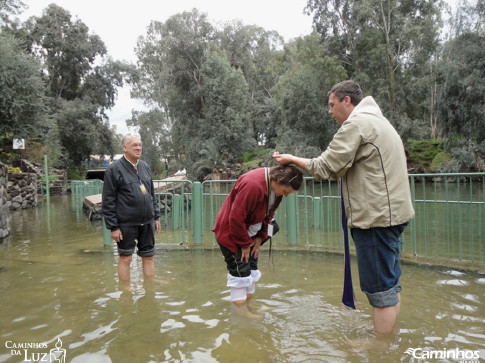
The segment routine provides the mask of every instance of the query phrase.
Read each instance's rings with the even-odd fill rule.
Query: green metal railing
[[[192,182],[188,180],[172,179],[165,179],[163,180],[155,180],[154,183],[156,194],[162,215],[160,221],[163,230],[167,231],[171,230],[174,235],[165,235],[162,242],[170,244],[182,244],[188,241],[186,237],[186,232],[190,225],[193,232],[195,230],[191,224],[196,218],[191,218],[191,210],[194,211],[191,207],[190,209],[192,196]],[[195,210],[199,210],[197,204]]]
[[[463,173],[461,174],[413,174],[409,176],[411,191],[416,217],[412,220],[402,236],[402,251],[405,256],[412,258],[422,258],[442,260],[467,261],[481,263],[485,262],[485,239],[484,235],[485,217],[485,173]],[[272,240],[284,248],[301,247],[319,247],[329,251],[342,252],[341,215],[338,182],[318,181],[310,177],[305,177],[305,183],[299,192],[286,197],[275,215],[282,231]],[[212,229],[218,211],[236,180],[204,182],[205,220],[205,231]],[[215,243],[214,234],[210,233],[210,242]]]
[[[73,206],[79,218],[81,217],[82,210],[85,197],[89,196],[102,194],[103,186],[103,181],[96,179],[90,180],[73,180],[70,182],[72,199]],[[104,216],[102,219],[103,243],[105,246],[109,246],[113,243],[110,235],[110,231],[105,227],[104,220]]]
[[[406,241],[410,239],[411,243],[404,243],[402,247],[403,252],[419,257],[460,261],[485,262],[485,238],[484,234],[485,216],[485,173],[469,173],[449,174],[410,174],[411,193],[416,214],[403,238]]]
[[[411,193],[416,215],[402,235],[402,255],[411,258],[419,258],[477,263],[485,263],[485,173],[467,173],[463,174],[410,174]],[[162,216],[161,221],[163,233],[159,235],[157,243],[178,245],[183,244],[204,245],[212,247],[216,245],[215,237],[212,231],[218,211],[237,180],[212,180],[201,183],[175,179],[154,181]],[[273,239],[274,244],[282,248],[317,248],[339,253],[343,252],[339,188],[337,182],[318,181],[310,177],[305,177],[305,182],[299,191],[286,197],[278,209],[275,217],[280,227],[280,231]],[[74,199],[83,198],[91,192],[99,191],[99,184],[90,185],[84,181],[72,186]]]

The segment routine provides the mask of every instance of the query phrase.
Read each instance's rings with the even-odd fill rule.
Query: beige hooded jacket
[[[345,208],[349,227],[365,229],[373,227],[387,227],[402,224],[411,220],[414,216],[414,210],[412,205],[405,152],[402,141],[396,130],[383,115],[379,107],[373,98],[369,96],[364,98],[354,109],[347,119],[341,126],[326,150],[317,158],[312,159],[306,165],[306,169],[317,178],[335,180],[343,176],[343,189]]]

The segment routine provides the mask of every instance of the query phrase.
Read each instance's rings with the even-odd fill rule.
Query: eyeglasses
[[[289,181],[288,184],[292,184],[290,183],[299,175],[297,175],[293,176]]]

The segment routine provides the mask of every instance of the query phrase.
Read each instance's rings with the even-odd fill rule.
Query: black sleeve
[[[110,230],[114,230],[119,229],[118,221],[116,214],[116,203],[117,193],[115,181],[113,175],[112,169],[108,168],[105,172],[103,188],[102,199],[102,212],[106,226]]]

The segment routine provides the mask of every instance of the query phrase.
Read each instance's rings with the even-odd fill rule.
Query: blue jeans
[[[397,293],[402,290],[399,279],[401,275],[400,260],[400,242],[399,238],[407,225],[407,223],[401,225],[388,227],[379,227],[367,229],[352,228],[351,233],[355,244],[356,250],[361,290],[367,295],[370,304],[375,307],[384,307],[396,305],[399,301]]]

